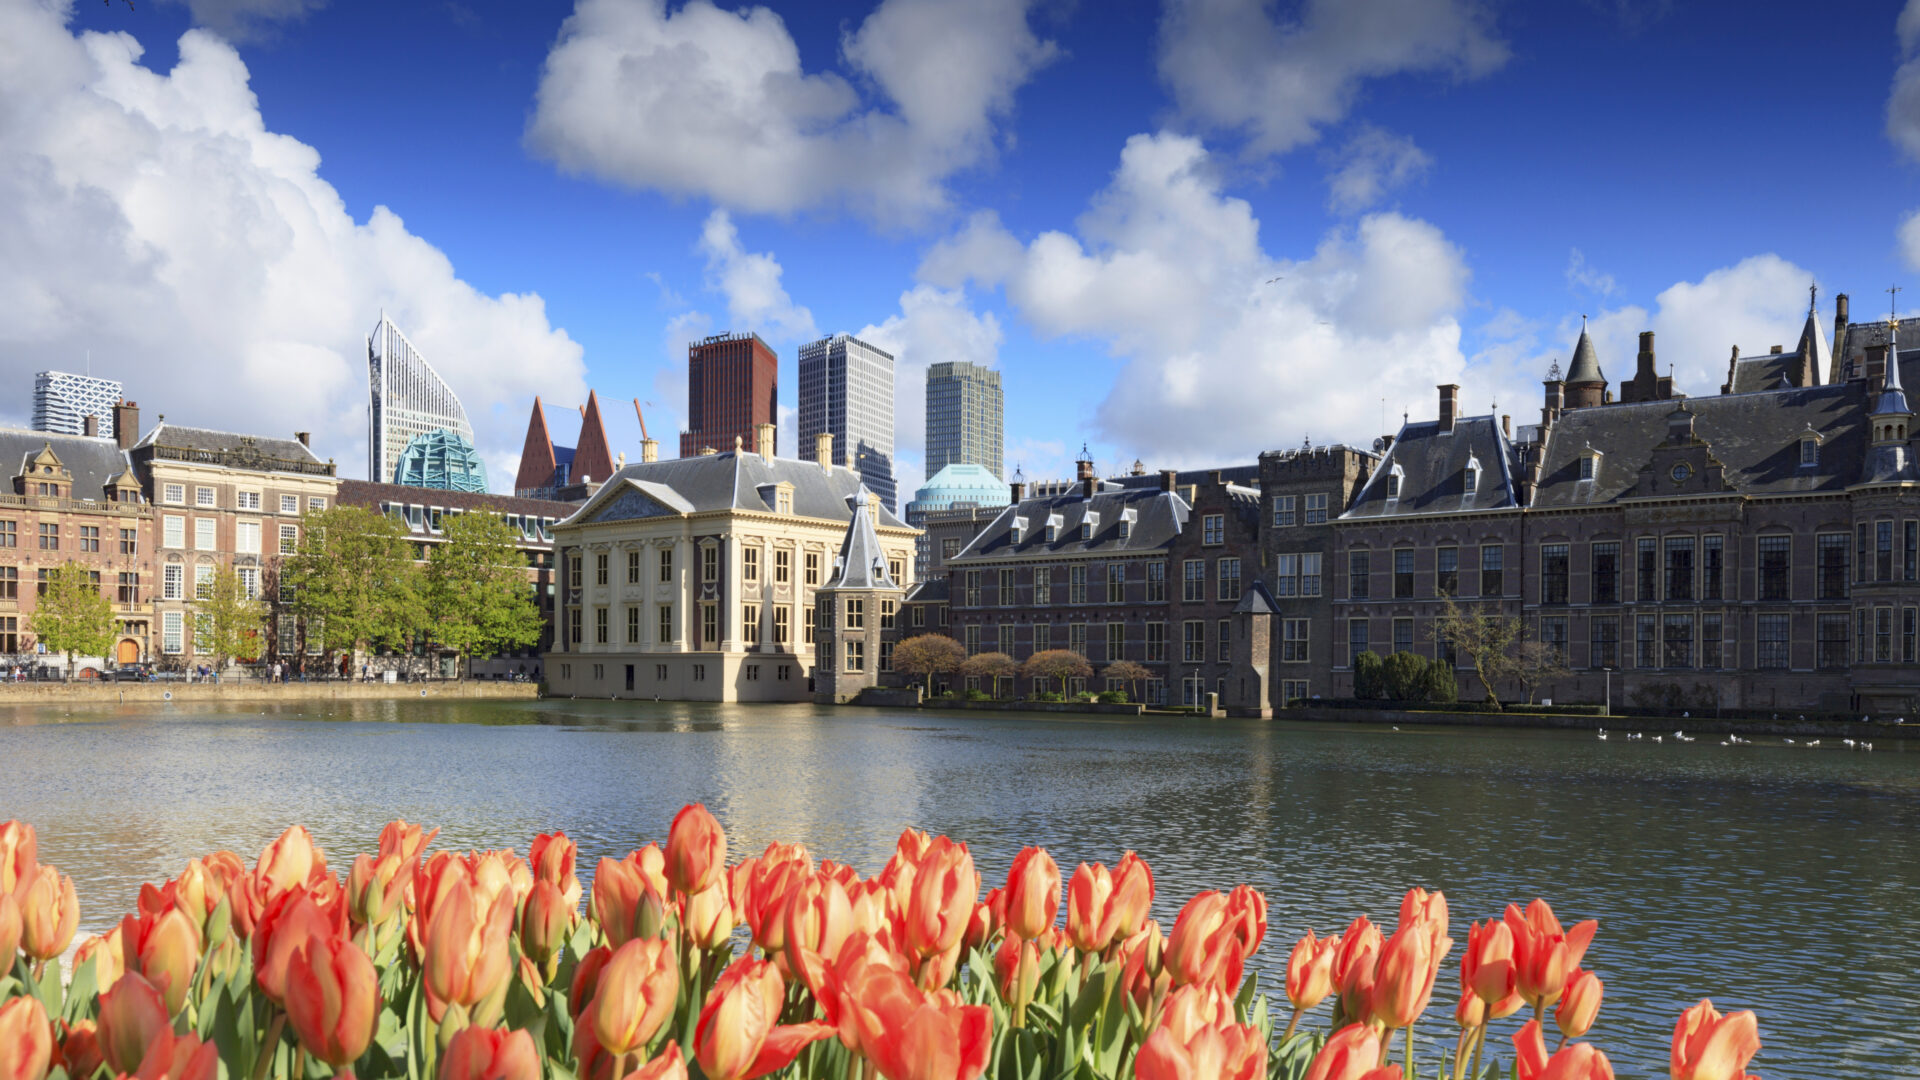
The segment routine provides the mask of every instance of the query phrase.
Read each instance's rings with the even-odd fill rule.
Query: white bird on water
[[[1844,738],[1842,741],[1845,746],[1852,748],[1856,746],[1856,740],[1849,738]]]
[[[1602,729],[1598,734],[1598,740],[1604,741],[1608,739],[1607,733]]]
[[[1658,735],[1657,735],[1652,738],[1657,743],[1663,742],[1663,737]]]
[[[1783,742],[1788,745],[1793,745],[1796,741],[1790,737],[1783,737]]]
[[[1816,739],[1808,742],[1805,745],[1810,748],[1816,747],[1820,745],[1820,740]]]

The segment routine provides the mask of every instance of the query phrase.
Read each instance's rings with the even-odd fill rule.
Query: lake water
[[[1447,891],[1459,953],[1468,923],[1543,894],[1566,922],[1595,916],[1601,929],[1587,960],[1607,984],[1595,1040],[1626,1075],[1666,1075],[1667,1042],[1679,1011],[1706,995],[1724,1009],[1755,1008],[1766,1045],[1755,1067],[1771,1080],[1920,1070],[1920,988],[1911,928],[1920,924],[1920,749],[1883,739],[1873,754],[1760,740],[1753,746],[1595,739],[1591,733],[1307,726],[1281,722],[1187,721],[564,701],[511,703],[340,703],[306,707],[0,708],[0,815],[37,825],[43,858],[75,877],[89,932],[132,908],[138,883],[173,875],[188,857],[224,847],[250,858],[288,823],[308,824],[341,871],[391,817],[441,826],[440,846],[524,848],[536,832],[564,828],[581,846],[582,869],[663,836],[674,810],[704,800],[727,826],[735,857],[775,839],[805,842],[815,853],[877,871],[906,824],[968,840],[988,884],[999,883],[1020,845],[1045,844],[1064,868],[1137,849],[1156,871],[1163,926],[1194,891],[1251,882],[1269,895],[1271,931],[1260,965],[1270,988],[1293,939],[1310,926],[1324,935],[1364,912],[1390,926],[1408,885]],[[1455,977],[1447,975],[1422,1031],[1451,1043]]]

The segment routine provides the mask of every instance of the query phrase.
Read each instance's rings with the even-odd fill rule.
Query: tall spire
[[[1900,380],[1899,350],[1897,334],[1899,322],[1897,315],[1897,294],[1901,289],[1896,286],[1888,290],[1896,309],[1890,311],[1888,340],[1883,387],[1873,415],[1893,413],[1911,414]]]

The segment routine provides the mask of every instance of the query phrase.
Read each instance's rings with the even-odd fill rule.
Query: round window
[[[1675,482],[1684,482],[1691,476],[1692,472],[1690,466],[1683,462],[1673,466],[1670,475]]]

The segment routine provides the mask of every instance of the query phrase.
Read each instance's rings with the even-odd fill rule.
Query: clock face
[[[1673,466],[1670,475],[1675,482],[1685,482],[1692,474],[1692,470],[1688,464],[1682,462]]]

